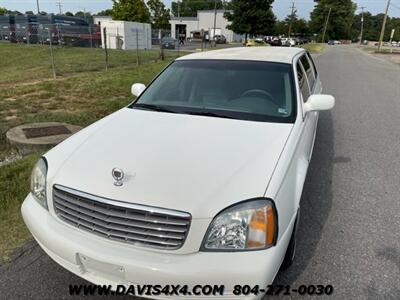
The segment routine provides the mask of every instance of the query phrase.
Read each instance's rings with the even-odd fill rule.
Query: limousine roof
[[[304,52],[305,50],[301,48],[291,47],[237,47],[235,48],[229,48],[218,50],[208,51],[195,53],[178,58],[177,60],[242,60],[265,61],[271,62],[286,63],[290,64],[293,62],[293,58],[300,53]]]

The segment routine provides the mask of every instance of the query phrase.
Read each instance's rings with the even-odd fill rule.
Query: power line
[[[395,8],[400,9],[400,6],[397,5],[393,3],[391,3],[391,6]]]
[[[57,7],[58,5],[59,11],[60,16],[62,13],[62,6],[63,6],[61,2],[62,1],[58,1],[56,4]]]
[[[296,12],[295,8],[295,4],[293,0],[291,8],[291,16],[290,18],[289,29],[288,35],[289,39],[291,37],[292,25],[294,17],[295,12]]]

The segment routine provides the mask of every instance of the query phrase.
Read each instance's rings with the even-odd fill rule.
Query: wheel
[[[294,226],[292,234],[286,253],[283,261],[281,266],[281,270],[285,270],[289,268],[292,264],[294,260],[295,256],[296,248],[296,235],[299,221],[300,217],[300,209],[299,209]]]

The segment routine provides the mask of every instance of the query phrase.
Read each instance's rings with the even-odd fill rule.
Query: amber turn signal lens
[[[274,240],[275,230],[275,219],[274,212],[272,207],[273,206],[269,204],[256,210],[251,217],[251,220],[249,224],[247,238],[246,246],[249,248],[260,248],[268,246],[273,244]]]
[[[266,243],[267,245],[271,245],[273,244],[276,230],[275,226],[276,226],[275,214],[271,205],[269,205],[266,207],[267,213],[267,226]]]

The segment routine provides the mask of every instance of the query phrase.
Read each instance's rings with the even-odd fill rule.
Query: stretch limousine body
[[[301,48],[256,47],[228,49],[188,55],[174,61],[154,79],[147,88],[142,84],[134,84],[131,91],[137,98],[131,104],[84,129],[46,153],[33,169],[31,191],[22,205],[23,218],[36,240],[49,256],[66,269],[96,284],[189,285],[226,285],[222,299],[260,299],[262,294],[234,296],[234,285],[265,286],[272,283],[279,269],[288,267],[294,259],[302,190],[313,148],[319,111],[332,109],[335,101],[332,96],[322,94],[320,78],[310,55]],[[148,296],[152,298],[171,298],[161,294]],[[188,299],[197,296],[186,294],[183,298]]]

